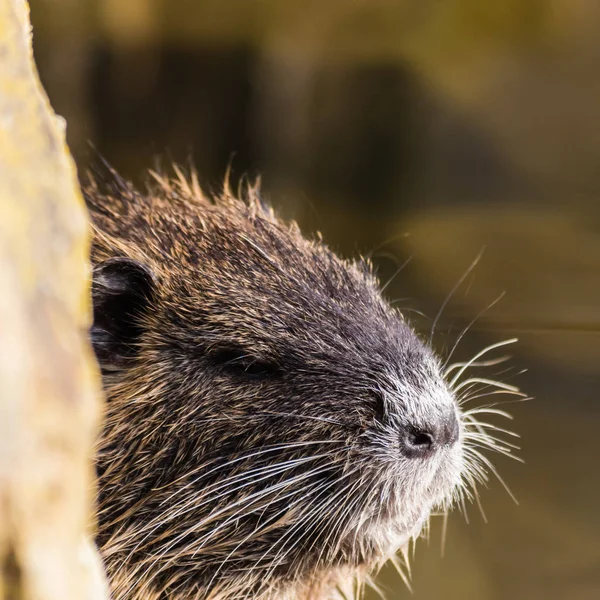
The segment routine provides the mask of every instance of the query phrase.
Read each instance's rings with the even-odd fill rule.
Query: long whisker
[[[484,367],[493,366],[504,363],[511,359],[511,355],[505,355],[495,359],[491,359],[486,361],[472,362],[474,363],[467,364],[467,362],[460,362],[454,363],[450,365],[444,370],[443,375],[446,379],[452,371],[456,369],[464,366],[475,367]]]
[[[457,400],[459,405],[463,405],[469,402],[479,399],[497,395],[504,396],[517,396],[518,400],[505,400],[501,402],[496,402],[489,405],[490,406],[503,405],[518,402],[530,401],[533,398],[521,392],[509,392],[505,390],[493,390],[485,392],[461,395]],[[472,390],[475,392],[478,390]]]
[[[468,361],[460,368],[458,372],[454,377],[449,383],[450,388],[453,389],[455,385],[462,375],[464,371],[480,358],[489,352],[495,349],[511,344],[518,342],[518,338],[512,338],[507,340],[506,340],[492,344],[488,346],[476,354],[473,358]]]
[[[329,418],[295,413],[291,413],[276,411],[262,411],[256,414],[261,415],[268,415],[286,417],[318,421],[337,425],[343,427],[351,428],[350,424],[345,424],[339,421]]]
[[[509,413],[505,411],[499,409],[488,407],[480,407],[478,408],[474,408],[464,412],[463,415],[465,417],[473,416],[479,414],[491,414],[500,416],[513,421],[513,416]]]
[[[412,260],[414,256],[410,256],[407,260],[404,261],[388,280],[380,289],[380,293],[383,294],[387,288],[394,280]]]
[[[497,304],[504,296],[505,292],[503,291],[498,297],[489,304],[474,317],[467,325],[459,335],[455,341],[453,347],[452,347],[444,364],[445,367],[451,359],[456,349],[463,338],[469,330],[483,315]]]
[[[274,475],[282,473],[291,469],[299,465],[329,456],[328,454],[320,454],[292,460],[281,464],[271,465],[264,468],[264,471],[258,473],[260,477],[248,481],[250,472],[242,473],[240,477],[233,478],[229,478],[229,484],[235,486],[224,490],[228,486],[223,486],[224,481],[217,482],[210,487],[217,487],[219,491],[218,494],[211,496],[199,503],[197,498],[192,498],[190,506],[173,513],[169,513],[168,520],[172,520],[179,517],[188,512],[202,506],[215,501],[225,496],[270,478]],[[241,481],[246,482],[241,485],[237,485]],[[165,520],[161,520],[161,524],[165,522]]]
[[[307,514],[302,516],[297,523],[283,536],[275,544],[275,546],[283,541],[287,538],[292,539],[291,535],[297,531],[300,527],[305,527],[308,522],[311,525],[303,531],[305,536],[313,531],[322,521],[323,516],[327,513],[329,506],[334,505],[337,499],[342,496],[348,494],[352,483],[346,483],[338,492],[331,496],[323,504],[316,504],[316,507]],[[288,550],[286,554],[284,551],[287,545],[287,540],[278,551],[273,560],[270,568],[265,577],[267,581],[270,574],[274,571],[284,558],[292,552],[296,545],[301,541],[299,537]],[[357,472],[359,468],[356,468],[342,476],[337,482],[332,482],[324,487],[317,496],[317,499],[330,489],[331,486],[338,484],[344,479],[349,478]],[[274,550],[272,546],[269,551]]]
[[[135,551],[143,548],[143,544],[155,531],[166,523],[178,518],[190,512],[233,493],[287,471],[299,465],[328,456],[325,454],[321,454],[291,461],[245,472],[236,477],[217,482],[210,487],[218,489],[219,493],[212,495],[206,493],[209,488],[203,489],[204,499],[193,496],[190,501],[174,511],[169,512],[167,516],[161,516],[148,524],[145,535],[140,539],[138,543],[130,552],[130,558]],[[248,478],[256,474],[260,476],[248,482]],[[153,539],[151,543],[155,543],[157,539]],[[223,485],[227,480],[229,485]],[[243,480],[244,484],[239,485]],[[194,527],[199,526],[195,523]]]
[[[171,502],[174,496],[189,488],[197,485],[199,481],[216,472],[227,468],[239,462],[260,456],[283,450],[302,448],[308,446],[323,444],[332,444],[341,443],[341,440],[319,440],[315,441],[296,442],[291,444],[280,444],[267,448],[245,454],[227,462],[219,465],[205,473],[203,473],[199,479],[195,479],[179,489],[161,503],[163,505]],[[182,479],[189,477],[189,473],[170,483],[169,485],[176,483]],[[226,480],[221,480],[212,485],[222,485]],[[197,472],[199,469],[195,469]]]
[[[263,534],[273,526],[269,523],[262,527],[257,526],[235,546],[221,562],[219,566],[216,570],[211,579],[206,587],[210,590],[219,573],[234,554],[247,542],[258,535]],[[282,517],[290,511],[290,509],[306,499],[312,494],[312,490],[296,499],[292,502],[286,505],[279,511],[275,514],[273,518],[278,517]]]
[[[498,480],[505,489],[513,501],[518,505],[519,503],[518,501],[508,486],[499,474],[497,470],[490,460],[478,450],[469,446],[465,447],[465,453],[470,453],[478,458],[489,470]]]
[[[479,262],[483,254],[485,248],[482,249],[477,256],[454,286],[443,302],[432,324],[429,340],[430,344],[432,341],[436,326],[444,310],[448,303],[455,293],[460,286],[465,280]]]
[[[216,519],[214,518],[221,514],[225,513],[233,507],[241,505],[241,508],[230,516],[214,530],[209,533],[207,539],[213,537],[216,532],[224,527],[229,523],[237,516],[241,514],[253,504],[247,501],[251,499],[261,500],[272,492],[287,488],[293,484],[321,474],[332,469],[334,465],[326,465],[298,475],[283,482],[277,483],[266,490],[262,490],[241,499],[224,508],[211,513],[207,519],[203,520],[202,527]],[[252,512],[266,508],[271,505],[272,501],[268,501],[267,504],[252,508]],[[280,497],[281,499],[294,495],[300,490],[295,489],[289,494]],[[192,557],[203,547],[201,546],[199,546]]]
[[[519,446],[509,445],[505,448],[499,441],[491,440],[486,436],[478,436],[474,433],[468,437],[466,435],[465,438],[469,447],[475,447],[497,452],[501,454],[517,461],[523,463],[523,459],[513,454],[513,450],[520,450]]]
[[[449,514],[447,510],[443,514],[442,530],[441,543],[441,556],[443,557],[445,553],[446,542],[448,522],[448,518]]]
[[[491,429],[494,431],[508,435],[512,437],[518,438],[522,437],[520,435],[510,430],[496,426],[496,425],[476,420],[471,417],[466,417],[465,421],[467,425],[474,424],[478,427],[485,429]]]
[[[161,554],[161,558],[167,557],[169,551],[176,546],[178,542],[209,524],[215,521],[218,516],[230,513],[233,508],[240,507],[235,511],[222,523],[200,538],[195,540],[193,553],[191,555],[191,559],[201,550],[203,544],[234,519],[245,511],[252,505],[252,501],[260,501],[268,496],[273,492],[304,480],[313,476],[323,469],[322,466],[301,474],[284,481],[276,483],[264,489],[249,495],[212,512],[199,523],[192,526],[172,540],[165,548]],[[177,551],[170,561],[163,562],[160,568],[162,570],[168,568],[173,560],[181,559],[182,551]],[[292,496],[300,490],[296,489],[286,496]],[[266,505],[255,507],[253,510],[258,510],[265,507]],[[332,464],[327,467],[331,468]]]
[[[483,378],[474,377],[463,381],[455,387],[453,389],[455,393],[464,387],[472,383],[478,383],[485,384],[489,386],[496,387],[509,392],[514,392],[519,393],[520,391],[518,387],[508,384],[504,383],[494,380]]]
[[[272,524],[268,524],[266,527],[260,528],[256,528],[238,544],[236,546],[221,563],[220,567],[216,571],[207,587],[210,589],[213,582],[224,565],[247,540],[266,529],[271,528]],[[290,508],[296,505],[308,497],[313,494],[313,490],[309,490],[309,492],[296,499],[291,503],[286,505],[280,512],[276,513],[276,517],[280,514],[284,515],[289,512]],[[277,498],[278,502],[291,494],[288,494]],[[295,490],[291,495],[293,496],[299,490]],[[231,519],[235,514],[228,518]],[[269,506],[270,504],[265,505]]]

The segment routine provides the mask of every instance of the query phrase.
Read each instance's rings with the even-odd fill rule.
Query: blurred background
[[[463,360],[488,344],[517,336],[510,363],[481,372],[520,386],[534,401],[506,405],[515,418],[510,427],[522,435],[522,465],[499,456],[493,459],[519,505],[493,480],[481,496],[487,524],[476,505],[468,508],[469,524],[458,512],[450,516],[443,557],[441,550],[441,522],[434,520],[429,541],[418,542],[411,581],[416,600],[590,599],[600,597],[600,370],[600,3],[595,0],[168,0],[31,0],[35,52],[41,76],[55,110],[67,119],[69,143],[82,173],[97,158],[89,142],[126,177],[140,183],[146,167],[176,161],[195,165],[206,189],[218,189],[229,163],[234,177],[262,175],[264,194],[283,216],[296,218],[307,232],[321,231],[331,246],[346,255],[372,252],[383,283],[411,256],[413,260],[387,285],[386,295],[408,311],[418,328],[428,333],[436,313],[484,246],[484,256],[449,300],[436,326],[435,347],[445,356],[467,324],[503,292],[507,293],[472,325],[454,355]],[[377,580],[390,600],[412,597],[393,570],[385,568]]]

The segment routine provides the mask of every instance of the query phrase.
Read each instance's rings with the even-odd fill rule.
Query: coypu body
[[[459,493],[465,474],[465,423],[432,350],[418,338],[401,314],[384,301],[368,262],[341,260],[319,240],[304,239],[295,225],[282,223],[261,201],[256,189],[249,187],[240,200],[227,188],[215,199],[205,197],[194,180],[180,176],[173,181],[161,177],[143,194],[117,177],[102,188],[93,184],[84,191],[93,221],[94,310],[93,345],[101,366],[107,399],[106,422],[99,449],[99,546],[109,574],[114,600],[270,599],[320,599],[350,596],[358,583],[419,534],[433,509],[447,508]]]

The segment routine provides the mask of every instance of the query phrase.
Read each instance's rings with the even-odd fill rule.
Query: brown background
[[[425,331],[451,289],[484,245],[484,257],[445,308],[435,338],[438,351],[446,352],[465,325],[504,290],[505,297],[476,322],[456,353],[463,359],[489,343],[518,335],[510,372],[499,375],[517,383],[536,400],[509,405],[522,440],[524,466],[501,458],[494,461],[521,504],[517,507],[495,480],[482,494],[487,525],[475,505],[469,508],[469,525],[457,512],[450,519],[444,557],[440,551],[440,522],[434,520],[429,543],[419,541],[412,575],[415,599],[503,600],[508,599],[590,599],[600,597],[599,437],[600,409],[600,4],[594,0],[261,0],[31,0],[35,50],[41,76],[56,110],[67,119],[70,143],[81,170],[96,158],[89,141],[125,176],[135,180],[158,159],[194,163],[206,188],[217,188],[230,161],[235,176],[262,174],[264,192],[281,213],[298,219],[306,231],[321,230],[332,246],[347,254],[373,251],[384,282],[409,255],[415,258],[385,290],[389,297],[430,316],[416,321]],[[385,569],[379,580],[390,599],[411,597],[395,574]]]

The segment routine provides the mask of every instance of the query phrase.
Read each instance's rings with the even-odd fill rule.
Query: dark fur
[[[202,194],[195,181],[179,177],[173,181],[159,178],[144,195],[117,177],[101,189],[94,183],[84,191],[93,220],[94,310],[93,344],[102,367],[108,401],[106,423],[98,458],[100,531],[98,539],[116,600],[223,598],[328,598],[378,566],[419,532],[431,509],[450,499],[461,477],[462,444],[453,442],[421,457],[410,457],[400,442],[406,432],[453,426],[457,408],[430,349],[420,341],[400,314],[383,300],[368,262],[342,261],[321,242],[304,239],[296,226],[282,223],[260,200],[256,188],[247,189],[244,200],[237,200],[227,188],[214,202]]]

